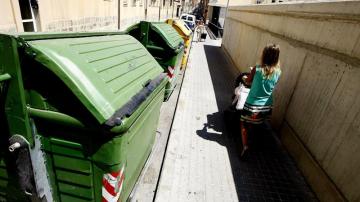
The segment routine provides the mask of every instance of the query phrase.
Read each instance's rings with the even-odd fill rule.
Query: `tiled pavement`
[[[217,41],[208,39],[206,42],[194,43],[191,51],[190,60],[180,95],[161,175],[156,194],[155,201],[285,201],[316,201],[316,199],[304,180],[293,161],[270,131],[264,127],[258,128],[251,134],[252,150],[245,162],[239,160],[238,143],[238,134],[230,131],[225,125],[223,112],[231,102],[231,95],[233,91],[233,83],[236,72],[225,57]]]

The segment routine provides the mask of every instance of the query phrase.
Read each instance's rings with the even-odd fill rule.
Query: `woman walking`
[[[249,76],[245,81],[247,84],[251,85],[251,88],[245,103],[241,116],[240,122],[243,148],[241,154],[242,159],[246,154],[249,148],[248,143],[248,131],[252,124],[259,124],[263,123],[267,119],[269,119],[271,114],[273,102],[272,93],[279,79],[281,72],[279,59],[280,49],[279,45],[273,44],[268,44],[263,50],[261,58],[261,63],[253,67]]]

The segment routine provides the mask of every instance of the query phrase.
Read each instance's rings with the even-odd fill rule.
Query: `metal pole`
[[[223,35],[225,30],[226,16],[228,11],[229,3],[230,0],[227,0],[227,4],[225,14],[224,18],[225,16],[224,20],[223,29]],[[220,47],[222,47],[222,45],[223,41],[222,40]],[[223,37],[222,35],[221,37]]]
[[[174,4],[175,4],[174,0],[170,0],[172,1],[172,18],[174,18]]]
[[[160,1],[159,10],[159,17],[158,21],[162,20],[161,19],[161,10],[163,2],[160,0],[159,3]]]
[[[226,19],[227,11],[228,13],[229,1],[231,0],[227,0],[227,4],[224,18],[224,23],[223,28],[225,28]]]
[[[145,20],[147,20],[148,4],[148,0],[145,0],[145,6],[144,4],[145,7],[145,11],[144,9],[145,15]]]
[[[120,21],[121,23],[120,19],[121,21],[120,14],[120,6],[121,0],[118,0],[118,30],[120,30]]]

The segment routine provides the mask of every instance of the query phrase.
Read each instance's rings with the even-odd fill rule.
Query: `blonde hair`
[[[276,44],[268,44],[268,45],[264,47],[261,58],[261,66],[263,74],[266,78],[270,78],[273,74],[274,73],[276,68],[280,69],[279,54],[280,56],[280,46]]]

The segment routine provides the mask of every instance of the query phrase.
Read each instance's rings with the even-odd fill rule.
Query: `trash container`
[[[169,82],[166,87],[165,100],[169,98],[174,89],[176,85],[176,81],[179,76],[181,66],[181,62],[184,50],[184,42],[180,36],[172,26],[163,22],[153,22],[141,21],[141,22],[132,26],[127,29],[127,33],[139,40],[147,49],[163,68],[165,73],[167,73],[169,78]]]
[[[180,35],[184,41],[184,54],[182,60],[181,68],[185,68],[186,67],[188,58],[190,51],[192,40],[193,35],[191,30],[184,21],[176,19],[167,19],[165,22],[171,25]]]
[[[168,78],[161,67],[146,49],[133,37],[117,32],[99,33],[38,34],[26,35],[0,35],[0,80],[1,86],[0,125],[6,127],[6,134],[2,126],[0,136],[1,145],[6,145],[0,152],[0,201],[5,198],[9,201],[19,201],[19,197],[52,201],[126,201],[130,194],[151,150],[155,137],[156,128]],[[18,190],[19,195],[15,195],[11,190]]]

